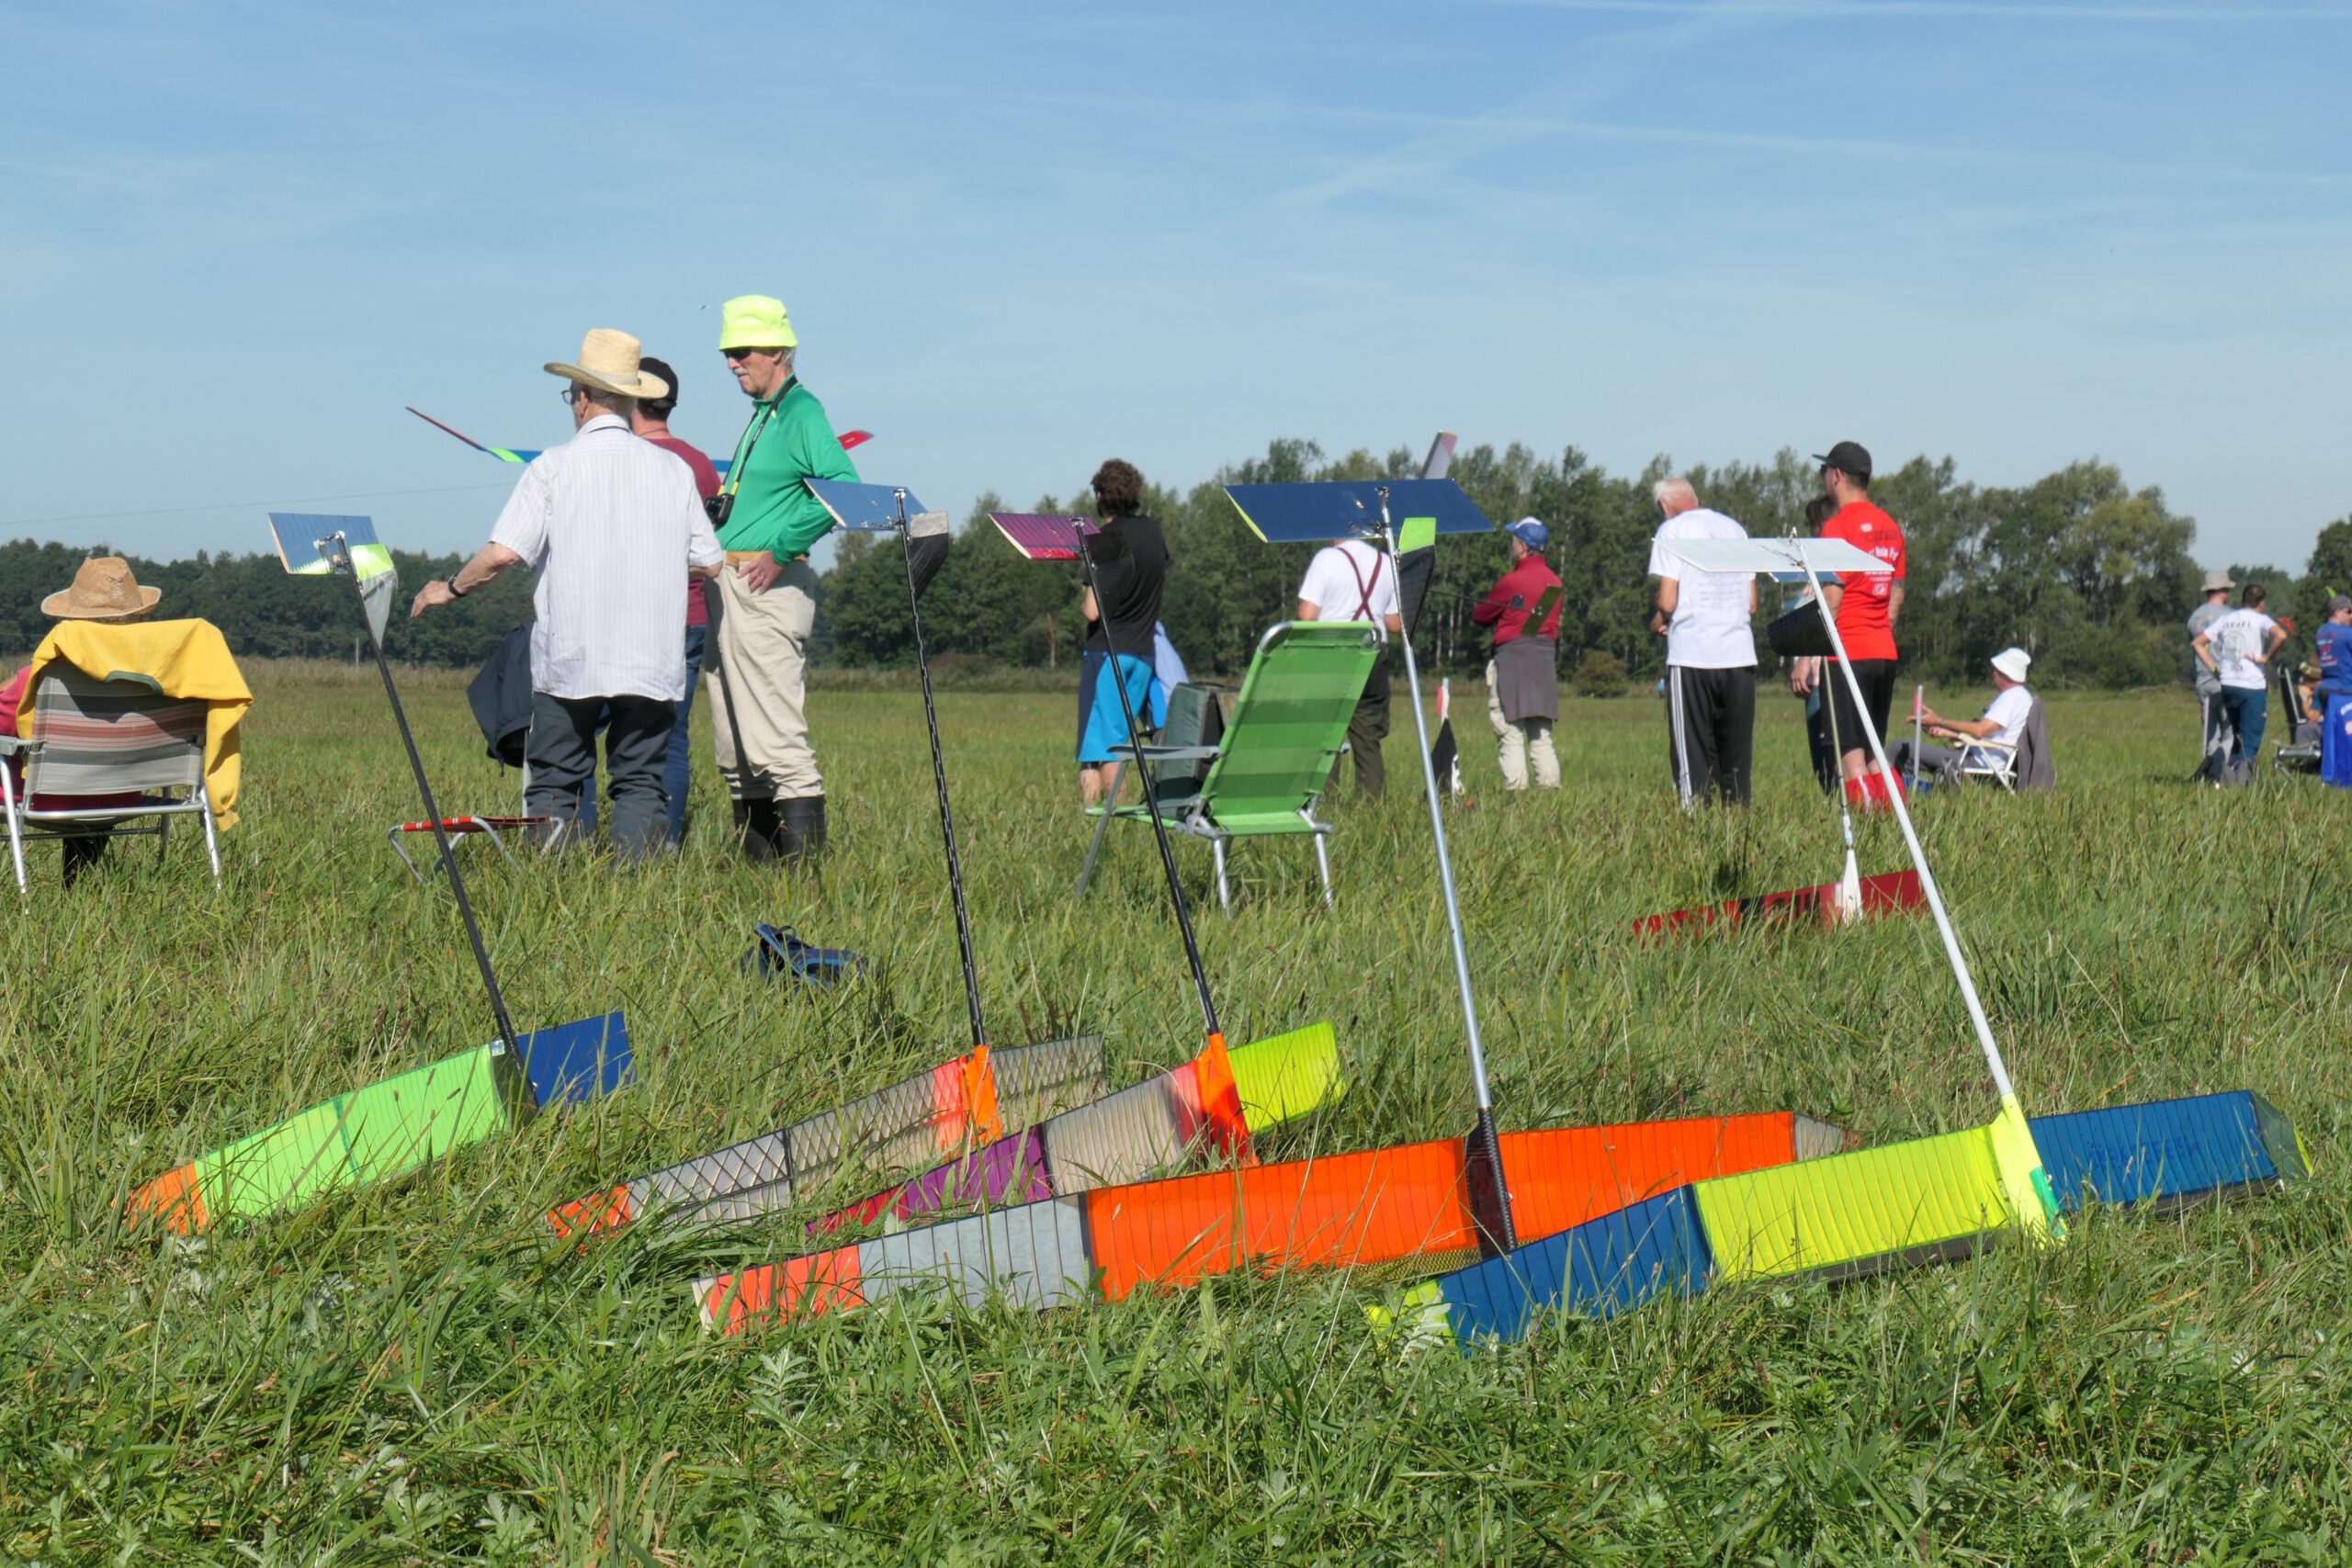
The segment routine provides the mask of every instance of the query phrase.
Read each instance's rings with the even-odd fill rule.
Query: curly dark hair
[[[1092,478],[1091,485],[1099,508],[1105,519],[1136,514],[1141,504],[1144,489],[1143,476],[1134,465],[1123,459],[1114,458],[1102,463]]]

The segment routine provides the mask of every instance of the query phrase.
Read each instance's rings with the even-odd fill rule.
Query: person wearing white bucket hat
[[[594,791],[597,727],[604,724],[612,846],[626,860],[659,853],[667,838],[666,755],[686,673],[682,638],[690,577],[714,575],[724,558],[687,463],[632,433],[629,423],[638,400],[667,397],[670,384],[641,368],[639,339],[608,328],[588,332],[577,362],[548,361],[545,370],[564,379],[577,434],[528,464],[485,544],[451,579],[427,581],[413,603],[412,618],[470,592],[514,564],[537,568],[531,649],[533,708],[526,809],[556,819],[558,839],[578,818],[582,793]]]
[[[1921,745],[1917,760],[1917,771],[1949,777],[1965,767],[1999,763],[1995,753],[1965,743],[1993,741],[2015,749],[2023,735],[2035,702],[2026,683],[2032,657],[2021,648],[2012,646],[1993,656],[1989,661],[1996,694],[1979,719],[1972,720],[1947,718],[1927,708],[1919,716],[1928,734],[1941,739],[1963,743],[1957,749],[1933,744]],[[1910,741],[1905,738],[1890,749],[1890,758],[1898,774],[1910,774],[1914,764]]]

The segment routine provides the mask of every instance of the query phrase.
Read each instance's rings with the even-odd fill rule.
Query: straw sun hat
[[[611,393],[633,398],[657,400],[673,390],[667,381],[640,370],[640,340],[614,329],[593,329],[586,333],[577,363],[549,362],[543,367],[548,373]]]
[[[40,603],[41,613],[54,619],[104,622],[132,621],[153,610],[162,598],[161,589],[138,583],[127,561],[119,556],[90,558],[81,564],[69,589],[49,595]]]

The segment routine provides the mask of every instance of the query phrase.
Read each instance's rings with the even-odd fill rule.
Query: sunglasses
[[[775,355],[781,351],[772,348],[733,347],[722,350],[723,357],[731,362],[739,362],[749,358],[755,355]]]

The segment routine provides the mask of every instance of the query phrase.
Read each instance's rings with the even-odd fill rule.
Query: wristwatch
[[[454,574],[446,582],[450,593],[453,598],[461,598],[466,596],[467,591],[461,591],[458,585],[458,574]]]

